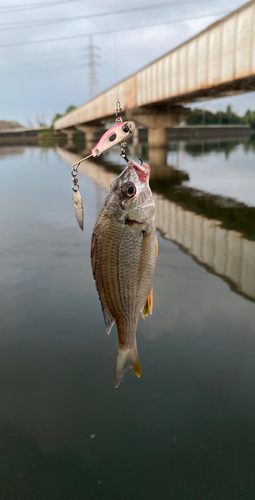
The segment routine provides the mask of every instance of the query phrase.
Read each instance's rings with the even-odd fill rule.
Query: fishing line
[[[63,3],[72,3],[81,1],[83,0],[68,0],[52,1],[48,2],[50,1],[34,4],[31,3],[27,4],[15,5],[11,5],[1,6],[0,9],[0,14],[6,14],[21,11],[36,9],[44,8],[45,7],[58,6],[58,5],[62,6]]]
[[[82,198],[79,191],[78,176],[78,170],[80,163],[81,163],[92,157],[97,158],[103,153],[117,144],[120,144],[121,150],[120,156],[126,161],[129,162],[125,152],[126,144],[126,138],[132,134],[135,126],[133,122],[123,122],[121,116],[121,111],[122,111],[118,95],[119,88],[118,83],[117,51],[117,46],[116,33],[114,33],[114,54],[115,66],[116,88],[117,97],[116,106],[116,116],[115,125],[106,131],[98,142],[96,146],[91,150],[91,154],[72,165],[71,172],[73,184],[72,189],[73,190],[72,197],[73,206],[76,219],[81,230],[84,230],[84,211]],[[114,16],[115,14],[115,7],[114,0],[111,1],[114,9]]]
[[[119,100],[119,94],[118,75],[118,71],[117,52],[117,34],[115,30],[113,33],[113,37],[114,55],[114,64],[115,72],[116,92],[116,107]],[[116,17],[116,13],[115,0],[112,0],[112,6],[114,18],[114,21]],[[117,117],[117,108],[116,110],[116,119]]]

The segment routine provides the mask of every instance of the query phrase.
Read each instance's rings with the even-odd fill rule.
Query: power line
[[[39,63],[43,62],[63,60],[67,61],[71,57],[73,61],[76,56],[78,61],[80,61],[81,57],[84,55],[83,52],[84,47],[79,46],[75,47],[72,47],[58,50],[50,53],[42,51],[30,54],[35,57],[23,59],[19,59],[14,61],[9,57],[5,61],[2,57],[1,64],[1,68],[17,66],[21,64],[27,64],[29,65],[34,62]]]
[[[60,66],[59,66],[55,64],[54,65],[48,66],[39,66],[38,68],[34,67],[30,67],[24,68],[19,69],[19,74],[22,72],[26,72],[33,71],[31,72],[46,71],[51,71],[55,69],[62,69],[62,68],[67,70],[70,71],[70,69],[84,69],[84,65],[74,65],[72,64]],[[15,69],[15,67],[13,71],[9,71],[7,72],[1,71],[0,76],[11,75],[16,73]]]
[[[67,63],[72,62],[80,62],[81,58],[88,57],[88,55],[83,53],[84,47],[75,48],[73,47],[60,52],[55,55],[53,54],[51,58],[46,54],[46,57],[41,57],[41,55],[45,55],[44,53],[39,53],[39,59],[38,55],[33,59],[19,60],[14,62],[11,60],[6,61],[2,61],[2,70],[14,69],[13,73],[14,72],[19,71],[21,66],[22,70],[26,65],[30,67],[28,68],[34,67],[30,65],[41,63],[40,64],[47,62],[61,62],[65,61]],[[112,63],[108,58],[106,63],[106,58],[101,58],[100,64],[100,68],[110,76],[112,77],[112,68],[111,70]],[[119,63],[123,73],[125,71],[124,64]]]
[[[141,26],[124,28],[117,28],[116,30],[102,31],[91,33],[86,33],[78,35],[72,35],[72,36],[47,39],[41,40],[37,40],[26,42],[18,42],[7,44],[0,45],[0,48],[5,48],[17,46],[32,45],[36,44],[54,42],[82,38],[92,35],[94,36],[97,35],[108,34],[116,32],[130,31],[139,29],[143,29],[149,27],[179,23],[180,22],[189,21],[208,17],[217,16],[221,16],[228,13],[230,11],[223,11],[221,12],[209,13],[198,16],[183,18],[175,19],[170,21],[164,22],[146,24]]]
[[[66,65],[60,64],[62,65],[46,66],[41,66],[37,68],[35,67],[30,67],[19,70],[19,74],[24,73],[30,72],[32,71],[33,73],[48,72],[52,73],[53,70],[61,71],[65,70],[70,72],[70,70],[75,71],[79,70],[84,70],[84,66],[82,65],[78,65],[70,64]],[[110,75],[104,68],[103,71],[105,73],[104,78],[104,84],[108,78],[109,83],[104,86],[99,90],[101,91],[105,91],[108,87],[110,83],[111,86],[113,83],[112,78],[112,74]],[[1,71],[0,75],[0,79],[5,77],[6,76],[15,74],[15,68],[13,71],[9,71],[7,72]],[[97,94],[99,92],[98,88],[97,90]]]
[[[60,6],[64,3],[72,3],[77,2],[83,0],[60,0],[56,1],[51,1],[43,2],[35,4],[34,3],[26,4],[22,4],[19,6],[15,5],[1,6],[0,9],[0,15],[2,14],[6,14],[10,13],[23,11],[27,10],[38,9],[46,7],[56,6],[60,5]]]
[[[47,25],[54,24],[58,24],[62,23],[71,22],[83,19],[90,19],[99,17],[112,16],[120,14],[139,11],[144,10],[152,10],[158,8],[172,7],[200,3],[207,0],[191,0],[180,2],[178,0],[169,2],[148,5],[144,7],[136,7],[129,9],[124,9],[116,11],[114,13],[107,11],[95,14],[82,15],[69,18],[65,18],[49,19],[30,21],[9,23],[1,23],[0,26],[2,28],[1,31],[8,31],[12,30],[30,28]]]
[[[81,62],[77,60],[75,61],[73,57],[70,55],[68,60],[66,56],[49,58],[36,59],[28,61],[29,60],[23,61],[19,61],[15,62],[15,66],[12,61],[8,64],[2,63],[1,67],[1,71],[7,69],[17,69],[19,72],[19,68],[22,67],[22,68],[27,66],[31,67],[31,65],[36,64],[41,64],[49,62],[63,62],[65,61],[66,63],[71,62]]]
[[[20,68],[13,67],[9,67],[8,66],[7,71],[1,71],[0,76],[4,75],[13,74],[17,73],[17,70],[20,74],[20,72],[27,71],[50,70],[54,68],[58,69],[58,67],[62,67],[62,62],[63,64],[63,60],[64,59],[60,60],[61,66],[56,65],[56,64],[48,66],[40,65],[39,67],[29,64]],[[65,68],[69,69],[72,67],[76,69],[83,69],[84,71],[84,64],[77,64],[76,62],[72,61],[68,61],[63,67],[67,67]],[[112,80],[113,78],[113,73],[110,72],[110,68],[108,67],[103,67],[101,68],[105,76]],[[53,60],[49,60],[49,62],[55,63],[54,62],[54,58]],[[43,62],[47,62],[46,60]],[[56,59],[55,61],[58,62]],[[123,67],[122,70],[123,72]]]

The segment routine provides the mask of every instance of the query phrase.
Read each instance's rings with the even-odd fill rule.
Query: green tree
[[[66,112],[66,114],[76,109],[77,109],[77,107],[73,105],[70,105],[66,110],[65,114]]]
[[[53,128],[54,124],[55,121],[65,115],[58,113],[57,113],[53,119],[51,124],[51,128]],[[76,109],[77,109],[77,107],[73,105],[70,105],[66,110],[64,114],[66,114]]]
[[[63,116],[62,114],[57,113],[53,119],[52,118],[51,128],[53,128],[54,124],[55,121]]]

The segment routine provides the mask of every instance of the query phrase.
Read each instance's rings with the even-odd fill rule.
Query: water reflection
[[[156,177],[157,167],[153,169],[152,164],[152,178],[150,184],[152,189],[156,207],[156,226],[163,236],[177,244],[186,252],[209,271],[219,276],[227,282],[232,290],[254,301],[255,295],[255,207],[249,207],[232,199],[223,197],[180,185],[188,177],[186,173],[166,166],[165,169],[169,168],[168,178],[161,179],[162,170],[158,180]],[[80,174],[90,178],[97,185],[108,191],[111,184],[116,177],[116,167],[110,163],[101,164],[100,159],[96,161],[88,161],[80,167]],[[60,157],[70,164],[79,160],[80,156],[58,147],[57,153]]]
[[[185,151],[190,155],[194,157],[198,157],[205,154],[209,154],[213,152],[217,154],[224,153],[225,157],[228,158],[230,154],[236,150],[240,145],[240,141],[235,139],[227,139],[229,140],[222,141],[216,140],[207,142],[203,141],[204,142],[190,141],[185,144]],[[251,151],[255,151],[255,146],[254,135],[248,139],[242,142],[242,147],[245,152]]]
[[[231,291],[222,279],[208,272],[177,245],[159,236],[159,250],[154,279],[155,308],[148,321],[139,321],[138,344],[142,373],[139,381],[133,376],[128,376],[120,391],[115,391],[112,383],[117,347],[116,335],[106,336],[97,293],[91,271],[90,260],[91,233],[111,181],[118,175],[119,156],[106,157],[104,166],[98,161],[86,166],[80,185],[85,204],[85,232],[79,230],[72,210],[70,166],[58,157],[53,149],[42,155],[40,149],[31,151],[30,146],[22,155],[1,159],[2,172],[9,171],[11,191],[3,181],[0,187],[1,238],[0,383],[0,440],[1,496],[9,500],[41,499],[82,500],[87,497],[110,499],[113,491],[121,491],[121,498],[151,499],[171,497],[186,500],[188,495],[203,500],[209,497],[219,500],[234,498],[249,500],[255,495],[254,480],[255,343],[255,310],[254,303]],[[187,185],[175,185],[171,180],[153,179],[154,197],[159,199],[160,211],[171,205],[175,216],[177,234],[169,235],[177,240],[181,217],[178,207],[201,220],[219,221],[227,232],[235,230],[252,243],[252,225],[246,225],[241,210],[234,211],[235,201],[207,195]],[[203,164],[205,175],[222,156],[211,154],[207,162],[197,157],[196,162]],[[241,144],[230,157],[233,165],[235,154],[241,151],[240,178],[247,159]],[[193,182],[193,171],[190,167],[189,176]]]
[[[14,145],[10,146],[6,145],[6,146],[1,145],[0,150],[0,157],[1,159],[8,156],[19,155],[20,155],[24,154],[25,150],[25,146],[21,145]]]

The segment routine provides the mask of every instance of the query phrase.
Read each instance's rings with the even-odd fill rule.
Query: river
[[[90,242],[94,224],[102,202],[123,161],[116,150],[97,160],[88,161],[80,166],[79,181],[85,211],[85,230],[81,233],[72,209],[70,165],[82,156],[76,148],[68,151],[66,147],[0,146],[0,162],[2,181],[0,187],[0,244],[1,266],[0,295],[1,299],[0,320],[0,498],[4,500],[79,500],[84,499],[151,500],[252,500],[255,493],[255,139],[239,141],[169,144],[165,165],[152,167],[151,186],[154,193],[159,250],[154,279],[154,314],[138,324],[137,339],[142,374],[139,380],[130,371],[118,389],[114,389],[113,378],[117,349],[117,335],[115,327],[108,339],[90,265]],[[139,151],[146,160],[147,148],[144,144]]]

